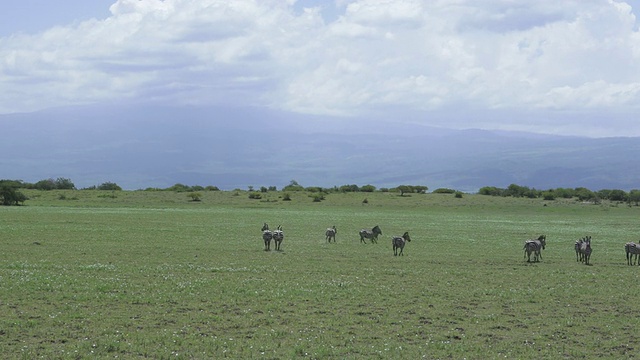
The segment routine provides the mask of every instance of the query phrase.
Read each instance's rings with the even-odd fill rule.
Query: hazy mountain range
[[[214,185],[224,189],[270,186],[283,187],[293,179],[304,186],[330,187],[350,184],[392,187],[403,184],[426,185],[432,190],[443,187],[472,192],[484,186],[506,187],[513,183],[538,189],[586,187],[593,190],[640,188],[640,138],[602,138],[598,139],[477,130],[450,130],[398,122],[393,119],[385,121],[308,116],[261,109],[213,108],[193,108],[162,106],[130,106],[100,105],[57,109],[25,114],[0,115],[0,178],[33,182],[49,178],[68,177],[80,188],[112,181],[127,189],[154,187],[166,188],[176,183],[191,185]]]

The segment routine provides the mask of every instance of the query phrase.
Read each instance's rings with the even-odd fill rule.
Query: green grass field
[[[149,192],[52,191],[24,193],[31,198],[22,207],[0,207],[0,352],[11,358],[149,358],[318,359],[393,358],[420,359],[632,358],[638,355],[635,304],[640,268],[626,265],[623,243],[638,240],[640,208],[614,204],[590,205],[567,200],[547,202],[541,200],[425,194],[401,197],[393,193],[363,193],[330,194],[318,204],[305,193],[292,193],[292,201],[282,201],[282,193],[268,193],[260,200],[249,199],[246,192],[205,192],[201,202],[189,202],[185,193]],[[260,228],[264,222],[283,226],[285,237],[281,252],[263,250]],[[541,263],[528,263],[523,258],[523,241],[546,233],[547,243]],[[573,243],[585,235],[593,236],[591,267],[576,262]],[[390,238],[409,230],[413,241],[406,245],[404,257],[394,257]],[[379,225],[383,232],[378,244],[359,244],[358,230]],[[337,244],[325,243],[324,229],[334,225],[338,228]]]

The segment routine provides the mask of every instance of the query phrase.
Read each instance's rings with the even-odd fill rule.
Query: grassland
[[[144,358],[325,359],[380,358],[432,359],[555,358],[634,358],[638,353],[635,304],[640,268],[626,265],[623,243],[638,240],[640,208],[616,204],[588,205],[569,200],[546,202],[540,200],[427,194],[402,197],[391,193],[331,194],[319,204],[303,193],[292,193],[292,201],[282,201],[282,193],[267,193],[262,200],[250,200],[245,192],[206,192],[200,202],[190,202],[185,193],[151,192],[52,191],[26,193],[31,199],[22,207],[0,207],[0,352],[11,358]],[[263,222],[283,226],[286,235],[281,252],[264,252],[259,230]],[[527,263],[523,258],[523,240],[546,233],[547,243],[541,263]],[[593,236],[592,266],[576,263],[573,242],[585,235]],[[378,224],[384,232],[378,244],[359,244],[358,230]],[[407,244],[404,257],[394,257],[389,237],[409,231],[413,241]],[[337,244],[326,244],[323,231],[334,224],[338,229]]]

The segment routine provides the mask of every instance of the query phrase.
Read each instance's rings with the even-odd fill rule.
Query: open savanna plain
[[[88,190],[78,191],[23,192],[30,198],[24,206],[0,208],[0,352],[5,358],[32,359],[128,358],[339,359],[372,358],[440,359],[633,358],[639,355],[637,308],[640,267],[626,265],[623,243],[640,240],[640,208],[623,204],[585,204],[572,200],[549,201],[468,195],[459,198],[446,194],[348,193],[327,195],[323,202],[313,202],[306,192],[291,192],[291,201],[283,201],[281,192],[262,193],[262,199],[250,199],[245,191],[203,192],[201,202],[192,202],[186,193],[142,191],[105,192]],[[281,224],[286,235],[280,251],[264,251],[260,228],[265,221],[273,228]],[[540,263],[527,263],[522,249],[524,240],[546,234],[547,245]],[[575,261],[574,242],[585,235],[591,235],[593,251],[590,267]],[[404,249],[405,256],[394,257],[390,238],[409,230],[412,240]],[[379,225],[383,232],[377,244],[360,244],[358,230]],[[325,228],[337,226],[337,243],[325,243]]]

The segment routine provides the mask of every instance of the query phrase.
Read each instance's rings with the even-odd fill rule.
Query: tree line
[[[484,195],[510,197],[542,198],[545,200],[554,200],[560,198],[568,199],[575,198],[581,201],[586,201],[595,203],[599,203],[603,200],[607,200],[617,202],[624,202],[633,203],[637,206],[640,202],[640,190],[634,189],[628,192],[618,189],[603,189],[595,191],[582,187],[572,188],[559,188],[544,190],[539,190],[525,186],[512,184],[505,188],[501,188],[490,186],[480,188],[478,194]]]
[[[640,190],[635,189],[628,192],[617,189],[605,189],[594,191],[583,187],[573,188],[561,188],[541,190],[511,183],[506,189],[493,186],[486,186],[479,189],[478,194],[492,196],[538,198],[546,200],[554,200],[558,198],[570,199],[575,198],[581,201],[586,201],[597,203],[603,200],[640,204]],[[32,183],[25,182],[21,180],[0,180],[0,205],[16,205],[23,204],[28,198],[18,190],[21,189],[50,190],[77,190],[75,184],[68,178],[60,177],[56,179],[51,178]],[[361,186],[354,184],[348,184],[327,188],[314,186],[304,187],[295,180],[291,180],[289,184],[283,187],[282,191],[288,192],[303,191],[320,194],[358,192],[364,193],[379,192],[393,192],[398,193],[402,196],[413,193],[418,194],[425,194],[429,188],[422,185],[401,185],[391,188],[378,188],[369,184]],[[167,191],[182,192],[219,191],[219,187],[195,185],[193,186],[177,183],[167,188],[147,188],[143,191]],[[100,190],[119,191],[123,189],[115,182],[105,182],[101,184],[80,189],[81,190]],[[249,192],[254,194],[261,192],[278,191],[277,186],[261,186],[258,191],[252,186],[248,186]],[[432,193],[453,194],[461,198],[462,192],[452,189],[440,188],[433,191]]]

